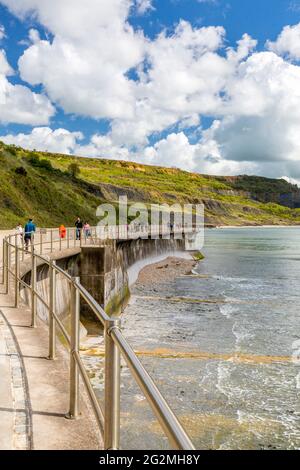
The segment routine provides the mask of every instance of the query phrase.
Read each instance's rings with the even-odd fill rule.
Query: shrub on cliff
[[[68,166],[68,170],[71,175],[73,178],[77,178],[79,176],[80,172],[80,168],[78,164],[76,163],[72,163]]]

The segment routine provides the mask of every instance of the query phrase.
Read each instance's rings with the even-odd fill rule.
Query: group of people
[[[30,244],[33,246],[34,240],[34,235],[36,231],[36,225],[31,217],[24,226],[20,223],[16,226],[17,244],[25,245],[25,249],[27,252]],[[84,224],[79,216],[75,222],[76,232],[76,240],[80,240],[82,236],[82,233],[86,240],[91,237],[91,227],[87,220]],[[66,227],[62,224],[59,228],[59,235],[62,239],[66,238],[67,231]]]
[[[76,240],[80,240],[83,232],[83,234],[85,238],[86,239],[91,237],[91,228],[90,224],[86,221],[84,224],[79,216],[75,222],[76,232]],[[61,225],[59,229],[60,238],[64,239],[66,236],[67,230],[65,226]]]
[[[81,236],[82,232],[85,238],[86,239],[91,237],[91,227],[87,220],[84,224],[79,216],[75,222],[76,232],[76,240],[80,240],[81,238]]]

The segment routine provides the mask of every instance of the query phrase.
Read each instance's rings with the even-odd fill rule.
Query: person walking
[[[83,226],[83,224],[80,217],[77,217],[77,219],[75,223],[76,231],[76,240],[80,240],[81,238],[81,233]]]
[[[33,250],[34,234],[36,231],[36,225],[34,224],[33,219],[30,218],[25,226],[24,230],[24,234],[25,248],[27,252],[28,250],[29,244],[30,242]]]
[[[83,230],[85,238],[86,239],[88,239],[91,235],[91,227],[90,225],[87,221],[84,223]]]
[[[23,238],[24,232],[23,227],[21,223],[19,223],[16,228],[16,236],[17,234],[16,240],[16,244],[19,245],[19,243],[22,247],[23,243]]]
[[[59,235],[61,239],[65,239],[66,235],[66,228],[62,223],[59,228]]]

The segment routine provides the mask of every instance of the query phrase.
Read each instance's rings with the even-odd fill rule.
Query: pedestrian
[[[75,223],[76,231],[76,240],[80,240],[81,238],[81,233],[83,226],[83,224],[80,217],[77,217],[77,219]]]
[[[86,239],[90,237],[91,235],[91,229],[90,225],[87,221],[84,223],[83,230],[85,238]]]
[[[59,228],[59,235],[61,239],[65,239],[66,235],[66,228],[62,223]]]
[[[24,230],[24,234],[25,248],[27,252],[28,250],[29,244],[30,242],[33,250],[34,237],[34,233],[36,232],[36,226],[34,223],[32,218],[30,218],[26,224]]]
[[[16,239],[16,243],[18,246],[20,241],[21,247],[23,244],[23,238],[24,232],[23,227],[21,223],[19,223],[16,228],[16,232],[17,236]]]

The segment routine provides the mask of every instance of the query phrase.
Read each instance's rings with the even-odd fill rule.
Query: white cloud
[[[200,141],[194,144],[190,143],[188,138],[183,132],[170,134],[166,138],[161,140],[151,147],[147,147],[144,151],[142,156],[136,159],[145,163],[158,165],[175,167],[190,171],[219,175],[239,174],[245,171],[252,172],[255,166],[251,163],[240,162],[222,159],[219,146],[214,137],[214,133],[219,124],[216,120],[211,128],[203,132]]]
[[[147,147],[144,152],[143,159],[145,162],[157,165],[161,165],[164,166],[168,161],[168,166],[171,166],[181,168],[188,170],[192,170],[196,167],[194,161],[197,150],[197,146],[190,144],[186,136],[183,132],[177,134],[173,133],[168,135],[166,138],[159,141],[152,147]]]
[[[230,68],[225,59],[215,52],[221,46],[225,32],[222,27],[192,28],[189,23],[181,21],[172,34],[162,33],[153,41],[146,39],[141,32],[133,30],[128,21],[131,7],[135,4],[133,0],[88,0],[84,2],[80,0],[50,0],[0,0],[16,14],[22,17],[34,13],[38,20],[53,33],[54,39],[50,41],[30,36],[31,44],[20,58],[19,67],[22,79],[33,85],[42,84],[52,101],[60,105],[68,113],[73,113],[91,117],[112,119],[113,138],[118,144],[125,143],[145,144],[150,133],[157,132],[197,113],[214,111],[219,101],[218,93]],[[138,67],[140,81],[130,80],[127,73]],[[145,6],[144,2],[138,5]]]
[[[226,78],[231,72],[232,66],[226,59],[217,54],[217,49],[222,46],[225,33],[223,27],[192,28],[188,22],[182,20],[177,26],[173,34],[169,36],[165,30],[153,41],[147,43],[146,52],[146,62],[139,69],[139,81],[135,88],[136,100],[135,113],[131,119],[116,119],[112,124],[112,136],[115,142],[143,145],[147,144],[147,137],[154,132],[159,132],[176,123],[201,113],[208,114],[215,112],[221,104],[219,93],[226,83]]]
[[[115,145],[110,137],[96,134],[97,135],[92,136],[90,143],[86,145],[79,145],[75,148],[75,152],[77,155],[93,157],[102,158],[114,159],[127,161],[128,160],[134,159],[134,156],[130,154],[130,151],[124,146],[119,146]]]
[[[32,92],[29,88],[21,85],[14,85],[9,82],[8,77],[14,74],[14,73],[8,62],[4,51],[0,49],[0,122],[5,123],[14,123],[34,125],[43,124],[47,124],[50,118],[56,111],[46,96]]]
[[[291,178],[286,176],[283,176],[279,179],[283,179],[285,180],[291,184],[298,185],[300,188],[300,180],[298,179]]]
[[[136,0],[136,4],[137,12],[140,14],[144,14],[148,11],[150,10],[154,10],[153,3],[153,1],[151,0]]]
[[[32,45],[26,49],[19,61],[19,67],[22,79],[33,85],[43,84],[51,100],[63,107],[66,112],[89,116],[97,119],[132,118],[134,114],[135,102],[135,82],[127,77],[127,73],[143,60],[145,40],[141,32],[135,32],[127,20],[132,4],[132,0],[80,0],[53,0],[49,1],[31,0],[0,0],[13,12],[22,17],[33,13],[37,18],[54,36],[53,41],[40,39],[31,35]]]
[[[293,26],[285,26],[282,31],[274,42],[268,40],[266,45],[270,50],[280,55],[287,55],[291,59],[300,60],[300,23]]]
[[[138,0],[43,0],[0,0],[21,18],[31,14],[52,33],[51,40],[43,40],[35,29],[29,31],[29,46],[19,60],[19,68],[23,79],[32,85],[42,84],[53,103],[58,104],[68,113],[110,120],[111,128],[107,135],[94,135],[86,146],[71,132],[71,143],[67,147],[68,151],[85,155],[136,160],[206,172],[219,173],[254,172],[280,176],[295,177],[298,173],[300,122],[300,67],[284,58],[300,60],[300,25],[286,26],[275,42],[267,41],[267,51],[256,52],[257,41],[245,33],[235,47],[226,48],[225,31],[222,27],[193,27],[188,21],[181,21],[171,30],[164,30],[152,41],[130,25],[130,12],[150,8],[153,2]],[[0,71],[4,79],[0,93],[9,84],[7,77],[11,72],[6,61],[1,60]],[[212,117],[215,121],[210,130],[203,131],[201,127],[202,117]],[[43,144],[36,135],[30,137],[37,147]],[[189,141],[187,130],[194,126],[193,140]],[[149,144],[151,134],[161,140],[153,145]],[[51,130],[49,139],[59,143]],[[66,146],[62,140],[61,152]],[[161,131],[165,137],[159,138]]]
[[[71,154],[75,151],[78,141],[82,139],[83,135],[79,132],[70,132],[64,129],[57,129],[53,131],[51,128],[45,127],[38,127],[33,129],[31,133],[27,134],[22,133],[15,135],[10,134],[5,136],[0,137],[0,140],[8,144],[14,144],[30,150],[37,149],[43,151]]]
[[[239,66],[237,76],[227,85],[228,101],[228,116],[223,119],[218,129],[216,129],[214,138],[219,142],[223,157],[241,161],[258,161],[262,163],[270,161],[298,161],[300,153],[300,143],[299,139],[300,131],[300,67],[290,64],[271,52],[255,53]]]
[[[254,40],[251,36],[246,33],[245,33],[242,38],[241,40],[237,41],[237,49],[230,48],[227,50],[227,54],[228,60],[234,62],[238,63],[244,59],[247,58],[250,53],[256,48],[257,44],[257,40]]]
[[[5,27],[4,26],[0,24],[0,41],[6,37],[5,31]]]
[[[85,157],[107,158],[128,161],[136,161],[141,163],[181,168],[190,171],[199,171],[203,173],[230,174],[230,169],[237,173],[246,168],[250,171],[254,166],[249,164],[245,167],[244,163],[224,160],[221,156],[217,142],[213,138],[215,129],[218,125],[217,121],[210,129],[202,133],[201,141],[195,144],[191,144],[184,132],[172,133],[152,146],[148,146],[141,151],[130,151],[124,146],[119,146],[114,143],[109,136],[95,134],[88,144],[81,145],[83,135],[79,132],[71,132],[65,129],[59,129],[53,130],[47,127],[41,127],[35,128],[28,134],[21,133],[16,135],[8,135],[0,136],[0,140],[8,144],[14,144],[30,150],[37,149],[45,151],[78,155]]]

